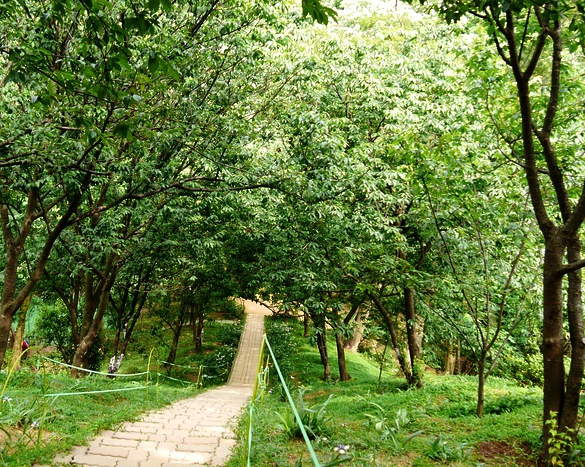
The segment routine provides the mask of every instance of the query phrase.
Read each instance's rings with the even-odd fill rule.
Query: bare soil
[[[531,449],[528,445],[520,444],[522,445],[512,444],[503,441],[490,441],[477,444],[476,448],[478,452],[478,456],[486,460],[496,460],[499,458],[513,458],[517,466],[530,467],[535,467],[537,464]]]

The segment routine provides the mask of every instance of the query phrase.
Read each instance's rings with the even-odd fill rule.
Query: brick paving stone
[[[128,432],[135,432],[147,434],[152,434],[156,433],[158,429],[153,427],[149,427],[137,426],[130,425],[123,428],[123,429]]]
[[[167,408],[144,414],[139,421],[125,423],[117,430],[107,430],[90,442],[89,447],[75,447],[69,454],[55,456],[53,464],[62,463],[92,467],[176,467],[180,466],[199,467],[223,466],[237,443],[232,429],[251,396],[263,332],[263,316],[269,314],[262,306],[245,300],[247,319],[231,374],[226,385],[203,392],[192,398],[177,402]],[[33,467],[46,467],[38,465]]]
[[[150,460],[141,461],[139,464],[140,467],[163,467],[165,464],[165,462],[157,460],[152,460],[148,459]]]
[[[162,433],[158,432],[160,433],[153,434],[149,434],[146,440],[148,441],[159,442],[163,442],[168,441],[168,437],[166,434]]]
[[[193,445],[208,444],[218,444],[219,440],[215,437],[203,436],[196,437],[192,436],[187,437],[183,438],[182,443],[177,443],[180,444],[189,444]]]
[[[96,446],[90,446],[88,454],[102,455],[115,457],[122,458],[127,458],[132,450],[131,448],[123,447],[118,447],[106,445],[101,445]]]
[[[159,424],[151,422],[143,421],[138,421],[128,425],[137,427],[152,428],[158,429],[160,428]]]
[[[123,439],[120,438],[104,437],[103,436],[97,439],[101,445],[114,446],[120,447],[137,448],[139,441],[135,440]]]
[[[127,460],[136,463],[147,460],[151,452],[137,449],[131,452],[130,452],[127,458]]]
[[[135,467],[139,466],[139,463],[140,461],[125,459],[121,460],[120,459],[116,465],[116,467]]]
[[[84,455],[80,455],[74,456],[73,460],[71,463],[75,465],[91,466],[106,467],[115,467],[119,459],[115,457],[106,456],[91,454],[86,454]]]
[[[120,432],[115,432],[112,436],[115,438],[120,439],[135,440],[137,441],[148,440],[148,434],[138,433],[134,432],[118,431]]]
[[[150,452],[156,450],[159,443],[154,441],[139,441],[138,445],[136,449],[136,450],[141,451],[146,451]]]
[[[211,444],[199,444],[201,445],[183,444],[177,445],[176,449],[177,451],[198,452],[207,452],[214,453],[217,448],[217,442]]]

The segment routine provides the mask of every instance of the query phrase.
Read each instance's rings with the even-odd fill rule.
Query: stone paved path
[[[263,331],[263,317],[269,313],[267,309],[253,302],[245,301],[247,317],[238,352],[228,383],[223,386],[204,392],[192,398],[179,401],[164,409],[144,415],[140,421],[125,423],[118,431],[104,431],[87,446],[74,448],[69,454],[57,456],[52,465],[78,465],[92,467],[124,467],[221,466],[226,462],[236,441],[231,427],[235,424],[243,408],[251,397]]]

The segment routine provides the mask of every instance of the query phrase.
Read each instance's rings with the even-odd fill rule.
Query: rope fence
[[[286,395],[289,404],[297,422],[310,455],[313,463],[315,467],[323,467],[317,457],[287,384],[283,376],[271,346],[265,333],[261,345],[257,374],[251,400],[249,407],[249,417],[247,434],[247,438],[244,446],[243,467],[251,467],[252,437],[253,439],[253,415],[256,409],[257,404],[262,402],[268,383],[268,375],[269,361],[271,361],[277,373],[281,385]],[[265,359],[266,348],[268,350],[268,354]]]
[[[110,378],[132,378],[145,377],[145,384],[133,387],[112,389],[55,393],[44,394],[43,397],[48,398],[56,398],[66,396],[71,396],[131,391],[140,390],[145,390],[147,401],[149,396],[149,389],[153,384],[152,380],[156,377],[157,396],[159,382],[161,378],[180,383],[186,386],[194,385],[199,389],[203,387],[204,379],[205,375],[204,372],[205,368],[224,369],[218,376],[225,376],[229,371],[230,362],[220,365],[195,365],[191,366],[175,364],[164,360],[153,359],[154,348],[149,355],[147,370],[134,373],[113,373],[97,371],[65,363],[42,355],[39,360],[48,362],[62,367],[72,369],[92,375],[97,376],[104,376]],[[190,371],[196,375],[195,381],[182,379],[161,373],[162,366],[169,367],[183,368],[182,375]],[[11,370],[2,390],[2,395],[4,393],[12,372]]]

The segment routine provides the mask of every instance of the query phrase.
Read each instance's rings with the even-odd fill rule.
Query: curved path
[[[118,431],[104,431],[87,446],[74,448],[70,454],[58,456],[53,460],[53,465],[78,465],[92,467],[167,467],[188,465],[192,467],[221,466],[226,462],[236,442],[232,427],[237,421],[242,409],[251,397],[264,327],[263,322],[264,316],[270,314],[266,308],[253,302],[244,301],[247,317],[236,358],[227,384],[175,403],[167,408],[145,414],[140,421],[124,423]]]

